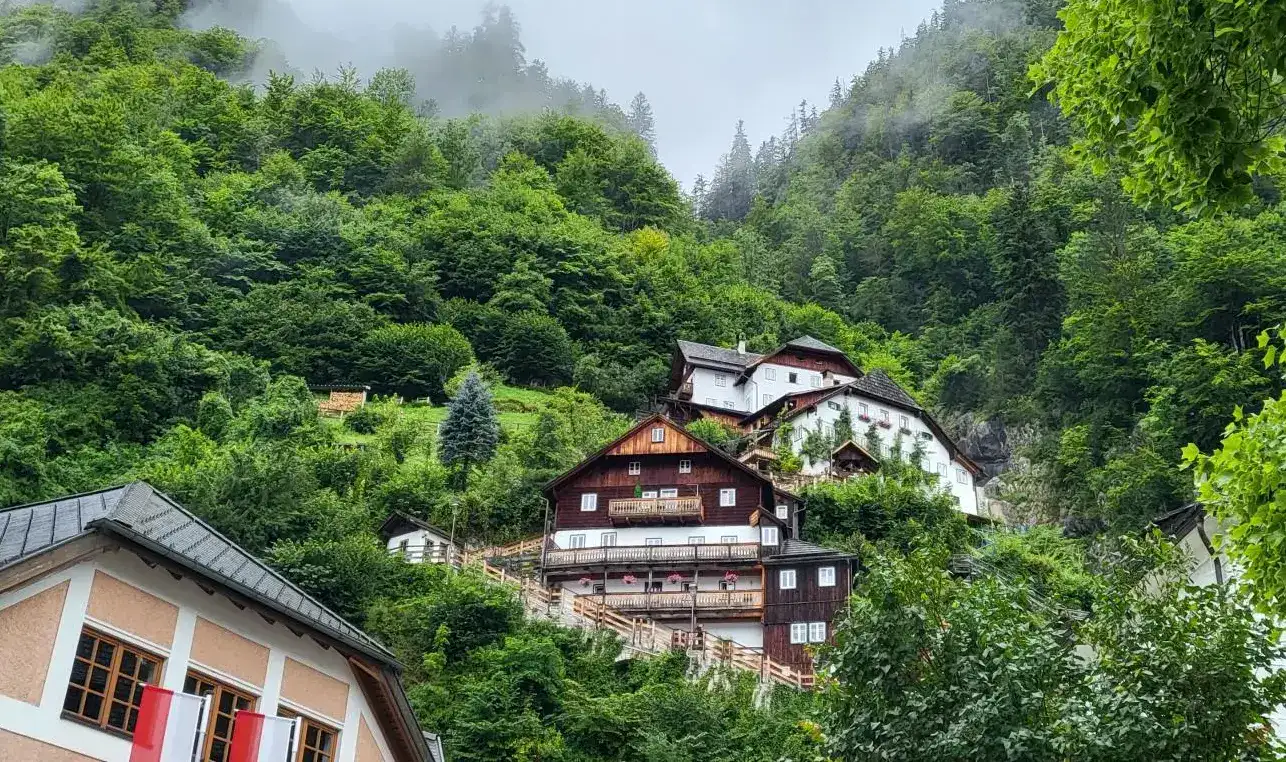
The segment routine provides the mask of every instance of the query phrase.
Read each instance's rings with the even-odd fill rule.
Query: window
[[[712,407],[717,405],[717,400],[714,398],[705,398],[705,404]]]
[[[810,387],[815,388],[821,388],[821,376],[814,374],[810,374],[809,383],[810,381]]]
[[[690,536],[687,541],[689,545],[701,545],[705,543],[705,539],[704,536]]]
[[[656,499],[659,495],[658,490],[643,490],[641,493],[641,497],[645,499]]]
[[[723,400],[723,407],[731,409],[735,407],[734,401],[730,400]]]
[[[597,507],[597,493],[583,493],[581,496],[580,510],[585,512],[596,511]]]
[[[63,713],[94,724],[104,729],[132,735],[136,725],[144,684],[159,684],[161,659],[116,640],[85,629],[81,634],[75,655],[71,677],[64,699]]]
[[[901,429],[909,430],[909,421],[908,417],[904,415],[899,415],[899,425]]]
[[[768,393],[764,393],[762,396],[761,406],[767,406],[772,403],[773,399],[772,395]]]
[[[738,536],[734,535],[726,535],[721,537],[720,543],[724,544],[738,544],[739,540]]]
[[[583,548],[586,547],[586,534],[582,533],[569,535],[569,547],[573,549]]]
[[[665,431],[664,427],[653,427],[651,430],[651,441],[654,443],[660,443],[665,441]]]
[[[210,706],[205,738],[200,758],[206,762],[227,762],[235,714],[239,710],[253,711],[255,704],[255,698],[247,694],[193,672],[189,672],[185,679],[183,692],[191,695],[210,696]]]
[[[600,539],[600,545],[603,547],[615,547],[617,543],[617,532],[602,532]]]
[[[955,469],[956,473],[956,482],[963,484],[968,484],[967,474],[966,470],[958,467]]]
[[[678,498],[678,488],[665,488],[659,490],[659,498]]]
[[[886,409],[880,409],[880,415],[881,421],[886,423],[890,422],[890,412]]]
[[[679,460],[678,472],[682,474],[687,474],[692,472],[692,461],[688,459]]]
[[[788,519],[789,513],[789,509],[787,505],[779,505],[775,507],[775,514],[778,519],[784,520]]]
[[[761,527],[761,544],[765,546],[776,546],[778,543],[778,529],[775,527]]]
[[[791,590],[796,588],[796,571],[793,569],[783,569],[779,571],[779,589],[784,590]]]
[[[869,415],[869,407],[867,403],[859,403],[859,409],[861,415]]]
[[[835,586],[836,580],[835,567],[832,566],[818,567],[818,587],[830,587]]]
[[[788,375],[788,382],[791,384],[798,384],[798,373],[790,372]]]
[[[631,461],[628,465],[628,471],[629,475],[637,475],[641,474],[641,462],[635,461]]]
[[[277,712],[280,717],[291,719],[301,717],[301,734],[298,755],[295,762],[334,762],[338,753],[338,746],[337,741],[338,731],[308,718],[300,716],[293,712],[284,709]]]
[[[823,643],[826,639],[826,622],[810,622],[808,625],[808,643]]]
[[[662,538],[645,538],[645,546],[662,546]]]
[[[714,377],[714,385],[718,387],[726,387],[727,383],[727,376],[722,374],[716,374]]]
[[[804,644],[808,642],[808,623],[792,623],[790,626],[790,644]]]
[[[398,547],[399,553],[406,556],[409,546],[409,539],[404,539],[399,542]]]
[[[771,367],[765,367],[764,372],[765,376],[765,380],[775,381],[776,375],[775,368]]]
[[[719,583],[719,589],[725,591],[736,591],[736,582],[732,580],[721,580]]]
[[[828,406],[830,409],[838,411],[841,410],[841,405],[834,401],[828,401]]]
[[[719,497],[719,505],[722,507],[736,506],[736,488],[725,488],[720,490]]]
[[[939,462],[937,465],[937,472],[940,477],[945,480],[947,477],[947,467],[945,463]]]

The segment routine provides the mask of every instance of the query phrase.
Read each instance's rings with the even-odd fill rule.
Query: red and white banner
[[[288,762],[292,757],[292,741],[297,721],[239,710],[235,715],[228,762]]]
[[[173,692],[147,684],[144,689],[134,732],[130,762],[191,762],[200,728],[204,719],[205,698]]]

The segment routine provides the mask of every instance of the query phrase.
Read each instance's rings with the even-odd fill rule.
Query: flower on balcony
[[[727,571],[722,579],[726,582],[736,582],[739,578],[737,573],[732,571]]]
[[[870,415],[866,414],[859,414],[858,418],[863,422],[869,423],[872,420]]]
[[[667,576],[666,581],[672,584],[677,584],[683,581],[682,575],[678,573],[672,573]]]
[[[590,577],[586,576],[582,576],[579,581],[582,587],[589,587],[592,581]]]
[[[622,580],[626,585],[634,584],[637,580],[635,576],[631,573],[627,573],[623,576]]]
[[[877,423],[881,428],[890,429],[892,426],[891,422],[887,421],[881,421]]]

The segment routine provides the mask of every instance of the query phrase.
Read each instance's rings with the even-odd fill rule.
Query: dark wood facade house
[[[777,579],[769,569],[778,557],[805,546],[795,540],[798,498],[774,487],[768,478],[717,448],[697,438],[666,417],[655,414],[544,487],[550,507],[549,535],[553,540],[541,554],[541,575],[546,586],[562,586],[574,595],[590,595],[625,614],[669,621],[672,626],[715,632],[754,626],[754,648],[763,644],[768,657],[804,668],[809,662],[803,648],[790,648],[790,622],[824,621],[827,633],[838,603],[813,599],[837,592],[841,603],[850,588],[852,565],[846,555],[842,563],[831,560],[833,585],[818,594],[793,600],[789,592],[776,590]],[[774,624],[785,624],[785,640],[768,648],[768,609],[771,600]],[[824,608],[828,615],[824,620],[806,619]]]
[[[834,620],[852,594],[852,582],[857,570],[857,557],[796,539],[784,542],[778,552],[763,559],[764,579],[763,647],[766,653],[775,660],[798,669],[810,667],[813,660],[808,648],[832,640]]]

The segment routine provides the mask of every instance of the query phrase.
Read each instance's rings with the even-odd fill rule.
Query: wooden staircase
[[[487,578],[516,590],[527,616],[587,630],[610,630],[620,637],[627,651],[636,654],[659,654],[672,650],[684,650],[703,666],[722,664],[737,670],[755,673],[761,681],[807,690],[814,686],[814,675],[773,661],[761,649],[751,648],[727,639],[670,628],[647,618],[627,616],[618,610],[586,596],[563,596],[560,588],[547,588],[529,575],[515,573],[502,563],[502,559],[530,554],[540,549],[543,538],[538,537],[507,545],[466,552],[463,558],[465,565],[477,565]]]

